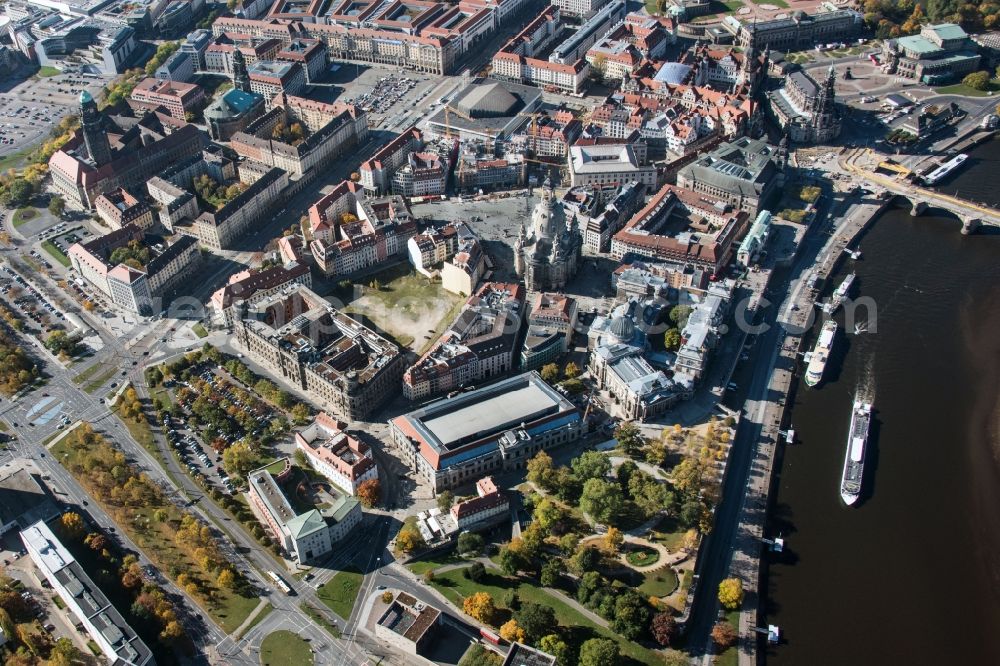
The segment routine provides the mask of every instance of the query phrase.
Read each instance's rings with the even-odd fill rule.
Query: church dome
[[[634,324],[630,318],[626,316],[619,316],[612,320],[609,330],[620,342],[628,342],[633,338],[635,329]]]

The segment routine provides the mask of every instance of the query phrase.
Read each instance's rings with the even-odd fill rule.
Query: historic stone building
[[[831,67],[824,82],[817,82],[803,72],[797,70],[786,77],[784,86],[767,94],[771,103],[770,107],[777,123],[793,142],[807,144],[828,142],[839,136],[841,129],[841,116],[835,100],[835,70]]]
[[[575,276],[580,259],[583,240],[575,214],[567,225],[563,206],[554,195],[550,181],[546,180],[541,201],[534,208],[531,221],[531,228],[526,235],[522,225],[515,247],[515,268],[519,276],[523,276],[528,291],[559,291]]]

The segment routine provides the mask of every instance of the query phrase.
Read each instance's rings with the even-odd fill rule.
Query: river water
[[[832,282],[836,283],[852,268],[859,274],[854,294],[872,297],[877,305],[876,333],[844,336],[843,326],[823,384],[816,390],[799,383],[790,416],[798,443],[784,451],[770,529],[784,534],[789,552],[770,561],[764,607],[767,621],[781,626],[783,644],[767,649],[768,664],[1000,664],[1000,454],[997,447],[998,393],[1000,386],[1000,235],[960,236],[958,221],[945,215],[913,218],[901,210],[888,211],[871,226],[862,241],[863,260],[845,265]],[[866,466],[866,497],[853,508],[844,507],[838,493],[854,388],[868,381],[874,386],[876,415]],[[941,188],[981,201],[1000,202],[1000,141],[976,149],[972,165]]]

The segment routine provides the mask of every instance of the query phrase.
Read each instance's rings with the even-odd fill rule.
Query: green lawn
[[[85,383],[82,388],[87,394],[92,394],[100,389],[103,385],[114,377],[119,370],[115,367],[108,368],[100,364],[96,364],[93,368],[100,369],[105,369],[105,372]]]
[[[626,559],[628,563],[634,566],[649,566],[657,562],[659,558],[659,553],[656,549],[644,546],[629,545],[626,555]]]
[[[201,323],[197,323],[192,326],[192,330],[198,338],[203,338],[208,336],[208,332]]]
[[[394,338],[397,343],[420,353],[436,340],[445,326],[452,322],[466,299],[444,290],[438,281],[433,281],[418,273],[411,273],[408,266],[391,268],[363,279],[363,293],[344,308],[344,313],[360,315],[370,318],[374,325]],[[370,286],[377,282],[380,288],[375,289]]]
[[[238,638],[242,637],[258,624],[272,612],[274,608],[269,602],[239,633],[237,637]]]
[[[363,579],[363,575],[356,571],[340,571],[331,580],[318,589],[317,595],[335,614],[348,621],[353,610]]]
[[[681,549],[685,535],[687,530],[680,526],[671,518],[663,518],[656,526],[653,531],[652,540],[663,545],[671,552],[675,552]]]
[[[302,638],[291,631],[279,630],[268,635],[262,642],[260,648],[260,663],[264,666],[311,666],[314,662],[314,655],[308,643]]]
[[[470,594],[481,591],[489,593],[498,604],[508,589],[515,589],[522,603],[531,602],[552,608],[560,625],[569,633],[569,640],[577,645],[589,639],[597,637],[611,639],[618,643],[623,655],[632,658],[621,662],[626,665],[631,660],[644,664],[662,664],[656,653],[621,637],[611,630],[597,625],[559,598],[541,589],[529,581],[504,577],[498,569],[487,568],[487,574],[479,583],[463,578],[461,568],[437,574],[431,584],[451,602],[461,609],[463,599]]]
[[[151,504],[135,510],[133,520],[115,520],[118,526],[151,560],[156,567],[175,580],[177,572],[190,572],[197,576],[202,570],[192,556],[181,549],[175,543],[176,525],[180,524],[183,513],[182,509],[171,503],[157,505]],[[258,605],[261,599],[257,596],[245,597],[227,588],[213,587],[213,597],[192,596],[201,608],[227,633],[235,631]],[[81,451],[72,445],[75,433],[64,437],[50,448],[51,455],[86,486],[86,475],[81,473],[78,460]],[[120,507],[112,506],[109,498],[92,496],[101,506],[113,515],[120,512]],[[159,509],[166,511],[168,519],[162,522],[155,519],[154,514]]]
[[[419,576],[423,575],[428,571],[437,569],[445,565],[460,563],[466,561],[455,553],[455,551],[451,551],[450,553],[424,559],[417,560],[406,565],[413,573]]]
[[[36,74],[36,76],[43,78],[51,77],[59,75],[61,73],[59,69],[49,66],[41,66]]]
[[[738,662],[738,645],[730,647],[716,658],[715,663],[718,666],[737,666]],[[726,615],[727,620],[738,632],[739,628],[739,611],[729,611]]]
[[[937,94],[944,95],[948,94],[975,97],[985,97],[1000,91],[1000,79],[992,79],[986,90],[977,90],[969,87],[962,83],[936,88],[934,90]]]
[[[24,207],[16,210],[12,218],[13,224],[15,228],[20,226],[34,218],[38,215],[38,211],[33,208]]]
[[[739,0],[723,0],[722,4],[724,4],[726,8],[729,12],[735,12],[744,6],[744,3]]]
[[[4,171],[21,166],[28,158],[34,150],[34,147],[27,147],[23,149],[7,155],[0,158],[0,171]]]
[[[644,576],[644,582],[636,589],[646,597],[652,596],[664,597],[674,592],[678,586],[678,580],[674,571],[669,566],[652,572],[647,572]]]
[[[67,256],[49,240],[46,240],[41,243],[41,247],[57,261],[65,267],[69,267],[71,263]]]
[[[769,4],[781,8],[789,8],[789,4],[784,0],[751,0],[756,4]]]

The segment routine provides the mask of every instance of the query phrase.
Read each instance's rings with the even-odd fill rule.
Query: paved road
[[[791,269],[774,275],[769,285],[767,298],[754,321],[764,329],[757,335],[751,355],[755,359],[749,384],[745,388],[743,413],[734,438],[721,502],[715,515],[715,523],[703,556],[704,560],[687,634],[695,656],[709,660],[711,653],[710,632],[719,610],[716,594],[719,582],[726,576],[733,558],[737,528],[745,505],[749,483],[761,484],[766,480],[750,473],[765,429],[773,430],[775,426],[768,408],[776,408],[778,396],[772,395],[771,384],[780,353],[789,332],[778,320],[779,312],[785,322],[790,309],[777,307],[792,293],[796,299],[802,290],[802,280],[814,265],[822,265],[842,250],[843,245],[837,233],[822,233],[825,225],[817,220],[815,230],[805,236],[801,250]],[[818,220],[823,220],[830,212],[830,197],[825,197],[820,207]],[[856,220],[853,214],[836,218],[837,229],[847,226]],[[792,327],[792,333],[801,333],[800,327]],[[766,492],[766,488],[757,487],[755,493]]]

